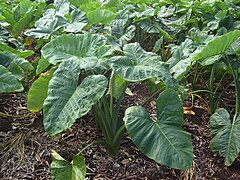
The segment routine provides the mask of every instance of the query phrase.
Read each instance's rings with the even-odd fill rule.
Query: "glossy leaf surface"
[[[44,58],[48,59],[50,63],[55,64],[59,62],[73,60],[79,60],[80,63],[82,68],[90,67],[95,65],[98,59],[97,57],[98,51],[97,53],[98,48],[102,46],[106,43],[106,39],[102,36],[95,34],[86,33],[84,34],[76,35],[70,34],[66,35],[62,35],[56,38],[47,44],[42,48],[42,54]]]
[[[48,86],[49,82],[53,75],[53,70],[42,75],[36,80],[33,83],[28,93],[28,97],[27,104],[28,109],[33,112],[36,112],[42,109],[44,101],[45,100],[47,96]]]
[[[53,151],[52,154],[51,173],[51,178],[54,180],[84,180],[84,179],[86,175],[86,166],[84,157],[80,155],[74,155],[71,163],[67,161],[58,154],[57,152]]]
[[[183,122],[183,110],[181,102],[176,92],[171,89],[168,89],[161,93],[157,101],[157,119],[152,119],[149,115],[146,109],[140,106],[135,106],[131,107],[126,110],[124,119],[127,130],[130,137],[133,141],[140,149],[142,152],[150,158],[163,165],[182,170],[191,168],[192,164],[193,156],[193,150],[191,138],[190,134],[184,131],[181,126]]]
[[[235,123],[231,123],[230,116],[226,109],[220,108],[221,109],[217,109],[215,113],[211,116],[210,121],[211,131],[212,135],[212,139],[210,143],[210,146],[213,152],[218,153],[219,153],[220,156],[225,157],[224,161],[225,165],[230,166],[238,156],[238,155],[240,151],[240,130],[239,132],[240,126],[240,118],[239,114],[234,122]]]
[[[51,135],[55,135],[72,126],[76,119],[81,117],[88,113],[93,105],[102,97],[107,87],[107,80],[105,76],[101,75],[91,75],[87,77],[83,80],[78,87],[78,82],[79,76],[81,69],[81,62],[74,60],[69,60],[71,61],[66,61],[60,64],[53,77],[49,83],[48,92],[48,96],[44,102],[43,108],[44,118],[44,126],[47,132]]]
[[[113,58],[112,68],[120,77],[127,81],[133,82],[142,81],[153,77],[157,77],[161,78],[164,82],[168,84],[173,85],[172,77],[171,77],[169,69],[169,64],[165,63],[161,61],[161,57],[153,53],[144,51],[139,44],[140,43],[131,43],[129,44],[128,44],[123,47],[123,51],[125,56],[118,56]]]
[[[12,73],[8,71],[8,69],[1,65],[0,66],[0,93],[5,92],[21,92],[23,90],[23,86],[22,85],[15,77]]]
[[[192,58],[193,61],[195,61],[217,55],[224,53],[227,49],[228,48],[229,48],[232,43],[240,37],[240,30],[235,30],[218,37],[209,42],[197,55]]]

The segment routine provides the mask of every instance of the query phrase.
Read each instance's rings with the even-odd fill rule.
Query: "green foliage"
[[[148,52],[144,51],[138,43],[131,43],[126,45],[123,48],[124,56],[120,56],[114,57],[112,65],[113,70],[121,77],[127,81],[134,82],[141,81],[154,77],[158,77],[162,79],[165,83],[171,86],[175,86],[171,76],[169,72],[169,65],[161,61],[161,57],[153,53]]]
[[[28,97],[27,106],[29,110],[33,112],[37,112],[41,110],[43,106],[44,100],[46,99],[47,95],[49,81],[50,81],[53,75],[53,70],[50,71],[45,74],[41,75],[38,79],[33,82],[32,86],[29,91],[28,93]]]
[[[221,108],[216,110],[216,111],[211,117],[210,121],[212,138],[210,145],[211,148],[214,153],[220,153],[218,154],[226,159],[224,161],[225,165],[230,166],[238,156],[240,151],[240,142],[239,144],[240,138],[240,130],[239,132],[240,124],[240,117],[239,115],[235,117],[234,118],[233,122],[231,122],[230,118],[230,114],[228,113],[226,109]]]
[[[157,100],[157,115],[156,119],[152,119],[149,115],[146,109],[140,106],[135,106],[131,107],[126,110],[124,119],[127,130],[130,137],[133,141],[140,149],[140,150],[150,158],[163,165],[182,170],[186,169],[190,169],[192,165],[193,155],[193,149],[190,134],[182,130],[181,126],[183,122],[183,111],[180,99],[174,90],[168,89],[161,93]]]
[[[11,47],[4,44],[0,44],[0,50],[3,52],[11,52],[17,55],[22,58],[25,58],[34,54],[35,53],[31,50],[19,51]]]
[[[239,154],[238,140],[240,136],[237,131],[238,127],[240,106],[239,67],[240,40],[239,5],[237,1],[205,1],[147,0],[112,0],[108,1],[92,0],[56,0],[48,5],[45,1],[14,0],[4,2],[0,2],[0,92],[19,92],[24,89],[23,84],[37,75],[28,93],[28,108],[35,113],[43,108],[44,126],[49,135],[56,135],[72,126],[76,120],[91,111],[104,136],[102,143],[106,146],[111,156],[117,156],[120,146],[120,141],[126,129],[129,135],[142,152],[159,163],[170,167],[183,170],[191,168],[193,155],[190,135],[181,128],[183,121],[183,113],[181,101],[178,96],[183,94],[182,89],[194,89],[201,70],[210,74],[205,84],[209,84],[207,92],[214,95],[209,96],[211,109],[215,110],[214,103],[215,97],[224,105],[223,101],[215,94],[221,84],[215,88],[215,79],[222,79],[228,75],[233,75],[236,92],[236,111],[234,117],[223,109],[218,109],[211,118],[212,141],[211,146],[213,152],[225,157],[225,164],[230,166]],[[147,103],[155,95],[162,92],[157,100],[157,118],[151,118],[146,109],[140,106],[129,107],[125,113],[125,122],[122,121],[121,106],[129,85],[133,82],[145,83],[151,90],[155,91],[143,104]],[[86,168],[83,157],[76,155],[71,163],[66,161],[55,152],[51,166],[52,179],[84,179],[86,172]],[[217,78],[216,73],[223,76]],[[192,87],[186,86],[192,83]]]
[[[107,24],[113,20],[114,18],[115,20],[115,14],[111,11],[107,9],[103,9],[103,10],[99,8],[97,9],[92,11],[87,14],[87,17],[90,24],[96,24],[98,23]]]
[[[26,72],[29,71],[33,70],[33,67],[29,62],[22,58],[17,55],[10,52],[2,52],[4,53],[0,53],[0,60],[1,72],[0,70],[1,78],[0,80],[1,88],[0,92],[20,92],[24,89],[20,81],[21,79],[25,77]]]
[[[71,180],[84,180],[86,175],[86,169],[85,160],[83,156],[79,155],[74,155],[73,158],[72,162],[69,162],[67,161],[58,154],[57,152],[53,151],[52,154],[51,173],[51,178],[54,180],[66,180],[64,179]]]
[[[240,30],[235,30],[216,38],[211,41],[195,56],[194,56],[192,60],[195,61],[202,59],[203,59],[217,55],[222,54],[227,50],[232,43],[240,37]]]
[[[88,113],[91,109],[94,104],[101,98],[106,90],[107,86],[107,80],[104,76],[100,75],[95,75],[89,76],[84,79],[78,87],[78,80],[81,68],[81,64],[80,61],[69,60],[64,62],[60,64],[49,83],[48,91],[48,95],[45,101],[43,106],[44,120],[44,126],[46,131],[51,135],[55,135],[72,126],[76,119],[81,117]]]
[[[95,65],[99,57],[103,55],[100,48],[106,44],[106,39],[102,36],[96,34],[84,33],[86,34],[82,34],[76,35],[70,34],[66,35],[66,34],[60,36],[56,38],[47,44],[42,48],[42,54],[51,64],[55,64],[59,62],[71,60],[70,59],[81,62],[80,63],[82,68],[86,68]]]
[[[0,93],[5,92],[19,92],[23,90],[23,86],[22,85],[12,73],[8,71],[8,69],[1,65],[0,66]]]

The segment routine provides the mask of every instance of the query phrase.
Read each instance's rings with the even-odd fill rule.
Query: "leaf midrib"
[[[167,137],[163,131],[162,132],[161,128],[157,122],[156,123],[152,121],[152,122],[156,124],[157,127],[161,133],[161,135],[162,133],[165,138],[165,140],[166,138],[169,143],[180,156],[179,156],[187,165],[187,163],[183,157],[182,159],[182,155],[175,147]]]

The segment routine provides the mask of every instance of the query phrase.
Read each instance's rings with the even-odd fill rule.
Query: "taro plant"
[[[218,37],[209,42],[193,59],[195,61],[205,60],[207,58],[214,57],[212,56],[220,55],[223,59],[226,64],[230,69],[234,82],[236,94],[236,104],[235,113],[233,118],[225,108],[221,108],[217,109],[210,119],[210,124],[211,128],[212,138],[210,145],[211,148],[214,153],[218,153],[225,158],[225,165],[230,166],[238,156],[240,151],[239,140],[240,136],[239,132],[240,124],[240,115],[239,117],[240,109],[240,96],[239,73],[239,49],[240,47],[239,42],[240,32],[239,30],[235,30]]]
[[[192,168],[193,151],[191,139],[191,135],[183,130],[181,126],[183,122],[183,111],[182,104],[176,92],[172,89],[167,89],[160,94],[156,101],[157,117],[150,117],[146,109],[140,106],[135,106],[131,107],[126,110],[124,119],[127,130],[130,137],[133,141],[140,149],[140,150],[150,158],[161,164],[174,168],[183,170]]]
[[[23,0],[19,1],[11,1],[1,2],[0,5],[0,13],[1,11],[0,18],[0,22],[3,21],[2,26],[3,24],[14,37],[18,37],[24,29],[31,27],[31,23],[32,23],[41,16],[43,11],[46,6],[46,3],[42,1],[38,2],[33,2],[29,0]]]
[[[20,81],[25,77],[27,72],[33,70],[34,68],[28,61],[22,58],[17,55],[10,52],[0,52],[0,93],[5,92],[20,92],[24,90],[24,88],[21,82]]]
[[[158,114],[157,120],[150,120],[148,115],[139,117],[132,107],[132,114],[131,109],[126,111],[125,120],[125,125],[120,115],[120,107],[124,97],[127,86],[132,82],[141,82],[150,78],[158,77],[164,82],[167,87],[176,88],[176,83],[170,74],[168,64],[161,61],[161,57],[153,53],[144,51],[138,43],[132,43],[124,45],[122,51],[118,55],[114,55],[113,50],[105,37],[95,34],[86,33],[77,35],[70,34],[57,37],[45,45],[42,49],[42,54],[53,66],[57,68],[55,72],[52,71],[45,73],[34,82],[28,94],[28,106],[30,110],[37,111],[43,108],[44,124],[45,130],[51,135],[56,135],[68,128],[72,126],[75,121],[86,114],[91,110],[97,125],[104,134],[105,139],[94,142],[93,144],[105,144],[111,156],[116,156],[119,150],[120,142],[126,127],[134,142],[136,137],[141,137],[145,140],[139,143],[139,139],[135,142],[145,154],[149,157],[164,165],[179,169],[187,169],[191,167],[192,161],[192,147],[190,135],[181,129],[181,125],[183,121],[181,101],[174,90],[168,90],[160,96],[157,102]],[[148,143],[146,142],[154,137],[155,141]],[[168,156],[162,155],[168,150]],[[166,102],[168,97],[171,97],[168,104]],[[130,125],[133,120],[136,125]],[[139,110],[142,114],[143,109]]]

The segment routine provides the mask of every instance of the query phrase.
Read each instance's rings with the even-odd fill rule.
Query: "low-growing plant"
[[[126,132],[139,149],[148,157],[163,165],[182,170],[191,169],[193,158],[193,148],[190,134],[184,131],[181,126],[183,122],[182,93],[182,85],[189,84],[189,78],[194,93],[203,92],[208,93],[212,115],[210,121],[212,138],[210,145],[214,153],[224,156],[226,165],[231,165],[239,153],[240,149],[238,141],[240,136],[238,132],[239,122],[240,91],[239,82],[239,29],[239,8],[236,1],[201,1],[151,0],[146,1],[140,0],[111,0],[107,1],[97,0],[63,0],[49,1],[11,0],[0,3],[0,92],[18,92],[23,90],[22,82],[28,77],[37,75],[29,91],[27,106],[33,112],[43,111],[43,125],[49,135],[56,136],[73,125],[80,118],[91,112],[96,122],[96,127],[102,131],[104,138],[94,141],[85,147],[69,162],[63,159],[57,152],[53,151],[51,169],[52,179],[84,179],[86,172],[85,160],[81,153],[96,143],[105,145],[109,154],[115,158],[118,154],[122,137]],[[221,62],[227,68],[220,79],[229,74],[233,75],[236,91],[236,106],[235,115],[231,115],[224,101],[215,93],[220,85],[215,88],[214,84],[216,69]],[[122,106],[126,92],[133,83],[146,83],[148,90],[154,93],[145,100],[142,106],[136,106],[128,107],[125,112]],[[198,90],[196,84],[198,77],[199,68],[210,70],[210,80],[205,82],[209,88]],[[41,49],[41,56],[30,64],[25,58],[34,54],[32,50],[25,50],[29,40],[34,41],[30,48]],[[143,106],[159,93],[156,103],[156,116],[150,115]],[[224,108],[215,110],[215,100],[219,101]],[[193,69],[193,79],[191,73]]]
[[[9,52],[1,52],[0,50],[0,93],[7,92],[20,92],[24,90],[24,88],[21,82],[27,75],[27,71],[28,72],[34,69],[32,65],[26,60],[13,53]]]
[[[28,99],[28,107],[33,111],[39,111],[43,106],[44,126],[46,131],[51,135],[55,135],[72,126],[76,119],[82,117],[91,110],[97,125],[103,133],[105,138],[104,142],[101,140],[95,142],[105,144],[111,156],[116,156],[119,150],[120,142],[126,127],[128,132],[138,147],[149,157],[164,165],[179,169],[187,169],[191,167],[192,161],[192,147],[190,135],[181,129],[181,125],[183,121],[183,117],[181,102],[174,90],[167,90],[161,95],[157,101],[158,116],[156,120],[151,120],[144,109],[137,107],[133,107],[127,110],[125,114],[125,125],[120,114],[120,107],[124,97],[127,86],[132,82],[140,82],[150,78],[158,77],[164,82],[167,87],[176,87],[177,84],[170,74],[168,64],[161,61],[161,57],[153,53],[144,51],[138,43],[132,43],[124,45],[121,55],[114,55],[113,51],[106,38],[100,35],[87,33],[79,35],[68,34],[60,36],[54,39],[42,48],[42,54],[49,62],[58,66],[56,72],[45,74],[35,81],[29,92]],[[163,149],[170,156],[161,155]],[[138,111],[145,114],[139,116]],[[37,90],[41,85],[41,90]],[[149,131],[150,126],[153,129]],[[179,138],[179,142],[175,140]]]
[[[212,138],[210,145],[211,148],[214,153],[218,153],[225,158],[225,165],[230,166],[238,156],[240,151],[239,141],[240,135],[238,130],[239,128],[239,124],[240,120],[239,115],[240,109],[240,97],[239,72],[239,51],[240,47],[239,43],[240,31],[236,30],[227,33],[214,39],[207,44],[193,59],[194,61],[205,60],[210,60],[211,57],[219,55],[217,59],[213,58],[216,61],[210,61],[214,63],[221,57],[223,58],[226,65],[230,68],[234,82],[235,89],[236,93],[236,106],[235,113],[232,120],[230,118],[231,115],[229,113],[225,108],[221,108],[217,109],[210,119],[210,124],[211,128]]]

